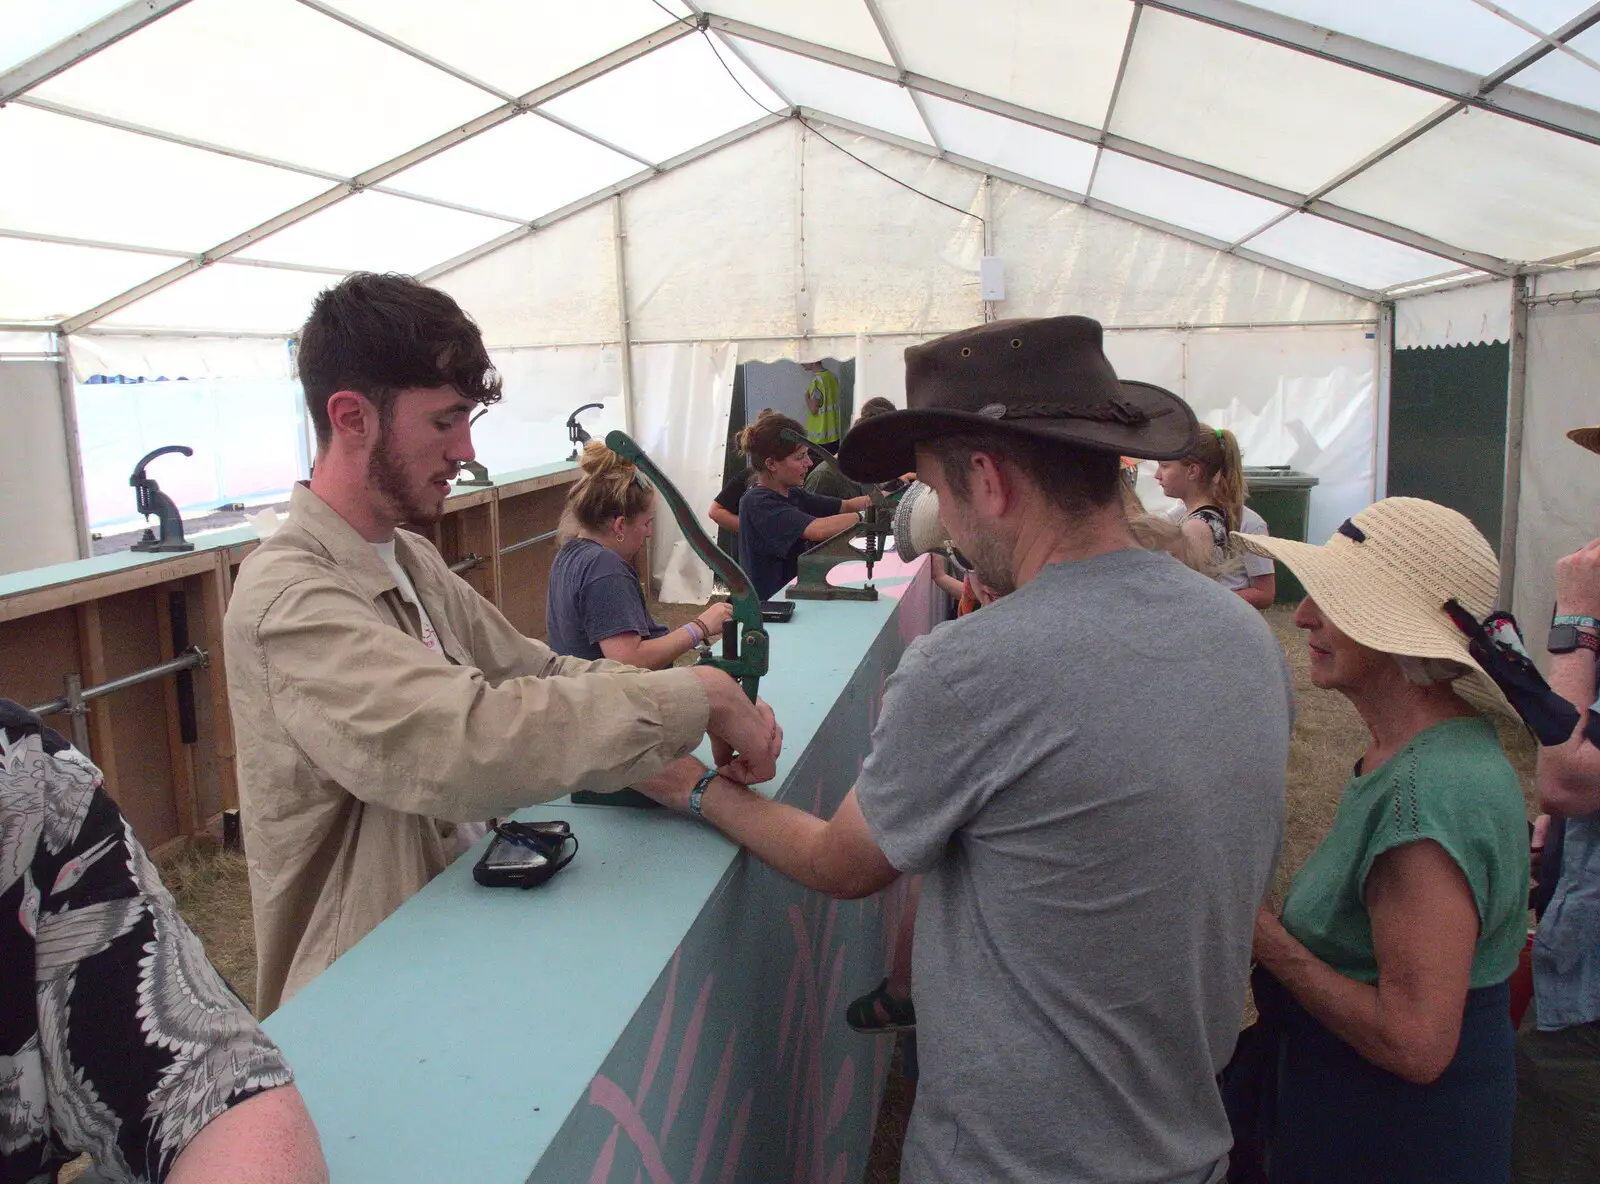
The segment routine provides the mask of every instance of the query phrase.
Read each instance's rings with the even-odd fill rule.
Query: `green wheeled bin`
[[[1246,504],[1264,519],[1272,536],[1307,542],[1310,491],[1320,480],[1316,477],[1295,471],[1286,466],[1245,467],[1248,495]],[[1275,603],[1296,603],[1305,596],[1304,588],[1284,564],[1277,563]]]

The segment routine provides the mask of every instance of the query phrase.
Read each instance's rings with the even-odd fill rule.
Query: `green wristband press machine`
[[[872,601],[878,599],[878,591],[872,586],[873,568],[884,556],[885,540],[892,530],[894,507],[886,495],[874,484],[867,487],[872,503],[859,524],[851,526],[812,547],[799,557],[796,583],[787,591],[790,600],[831,600]],[[837,565],[862,561],[866,563],[867,583],[862,589],[829,585],[827,574]],[[784,441],[807,447],[818,465],[831,465],[838,471],[837,460],[824,449],[789,428],[780,435]],[[864,541],[859,549],[853,543],[858,538]]]
[[[611,431],[605,441],[611,450],[634,464],[659,492],[692,549],[711,569],[718,580],[729,589],[734,616],[723,625],[720,655],[713,652],[709,639],[701,646],[698,663],[718,668],[736,679],[752,702],[757,698],[759,680],[769,669],[769,638],[761,617],[761,605],[750,580],[741,567],[708,536],[680,492],[631,437],[620,431]],[[654,808],[657,803],[631,789],[609,793],[576,792],[571,795],[573,803]]]

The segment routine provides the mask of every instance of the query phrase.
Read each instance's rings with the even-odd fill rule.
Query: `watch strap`
[[[690,812],[697,818],[703,818],[702,809],[702,799],[707,788],[717,775],[716,769],[711,769],[702,775],[690,792],[688,802]]]
[[[1593,654],[1600,656],[1600,635],[1575,630],[1576,638],[1576,648],[1586,649]]]

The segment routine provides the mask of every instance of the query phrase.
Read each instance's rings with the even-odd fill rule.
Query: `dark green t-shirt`
[[[1462,869],[1476,903],[1480,929],[1469,980],[1472,989],[1500,983],[1513,972],[1526,937],[1529,866],[1526,816],[1522,791],[1491,724],[1480,717],[1461,717],[1428,727],[1374,772],[1350,777],[1330,832],[1296,876],[1283,915],[1284,926],[1316,956],[1350,979],[1374,985],[1379,979],[1369,914],[1364,903],[1365,882],[1376,857],[1392,849],[1421,840],[1435,840]]]

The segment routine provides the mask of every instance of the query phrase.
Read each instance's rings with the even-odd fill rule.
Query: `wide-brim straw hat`
[[[1467,639],[1443,608],[1452,598],[1480,622],[1493,611],[1499,583],[1499,563],[1489,543],[1463,514],[1433,502],[1417,498],[1395,497],[1378,501],[1346,521],[1326,544],[1320,546],[1293,540],[1234,532],[1232,538],[1245,549],[1286,563],[1327,618],[1355,642],[1389,654],[1447,660],[1462,664],[1469,672],[1453,682],[1454,689],[1476,706],[1516,716],[1503,694],[1470,653]]]
[[[1566,433],[1568,438],[1580,446],[1593,452],[1600,453],[1600,426],[1573,428]]]

